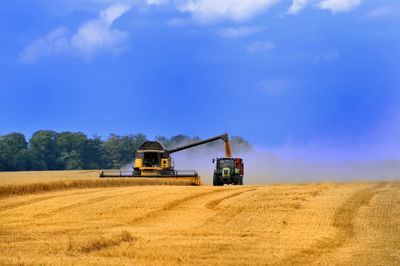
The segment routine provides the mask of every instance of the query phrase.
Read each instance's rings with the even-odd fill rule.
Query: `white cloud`
[[[81,54],[86,57],[90,57],[99,51],[104,50],[108,50],[115,51],[119,50],[119,45],[124,42],[127,36],[127,33],[116,29],[111,28],[114,21],[120,17],[130,9],[130,6],[126,5],[114,5],[100,12],[99,19],[93,20],[86,23],[80,27],[75,35],[71,39],[71,45]]]
[[[229,19],[237,21],[241,21],[246,20],[280,2],[282,0],[182,0],[174,2],[174,3],[178,10],[182,12],[190,12],[196,20],[202,22],[212,22],[219,19]],[[312,4],[321,9],[331,10],[334,13],[351,11],[362,3],[362,0],[293,0],[291,5],[288,10],[287,14],[297,14],[309,5]],[[162,1],[160,0],[146,0],[149,1]]]
[[[127,38],[128,33],[114,28],[113,23],[128,11],[134,3],[149,5],[169,5],[181,12],[190,13],[197,22],[211,22],[224,19],[239,21],[247,20],[265,10],[282,0],[163,0],[121,0],[121,4],[114,4],[101,11],[98,18],[84,23],[73,33],[65,28],[56,28],[45,36],[35,40],[20,53],[20,61],[32,63],[46,56],[66,53],[75,54],[89,58],[100,52],[109,51],[117,54],[122,50],[121,46]],[[294,0],[287,13],[296,14],[312,3],[319,8],[331,10],[333,13],[349,11],[361,4],[362,0]],[[238,38],[248,36],[261,30],[263,28],[249,27],[227,27],[217,31],[218,35],[225,38]],[[115,3],[115,0],[70,0],[70,5],[91,5],[95,6]],[[264,52],[274,48],[274,44],[269,42],[257,42],[248,47],[248,52]],[[391,12],[390,8],[384,7],[371,11],[369,16],[374,17],[386,15]],[[188,20],[177,17],[166,21],[168,26],[179,26],[187,24]]]
[[[309,4],[309,0],[293,0],[293,2],[288,11],[288,14],[297,14],[302,10]]]
[[[319,8],[324,9],[330,10],[334,13],[341,12],[346,12],[350,11],[361,4],[363,0],[322,0],[318,5]]]
[[[167,4],[171,2],[171,0],[146,0],[146,3],[149,5],[162,5]]]
[[[262,28],[254,27],[239,27],[235,28],[223,28],[218,30],[217,33],[220,37],[227,38],[239,38],[248,36],[260,31],[261,29]]]
[[[284,1],[280,0],[117,0],[61,0],[59,1],[41,0],[46,2],[45,6],[53,11],[58,13],[63,9],[69,10],[60,13],[69,13],[78,10],[97,10],[116,3],[123,3],[123,5],[152,6],[167,6],[170,8],[174,8],[183,13],[187,13],[191,14],[195,21],[202,23],[208,23],[223,20],[243,21],[250,19],[256,15],[268,9],[274,5]],[[308,6],[316,6],[317,8],[331,10],[333,13],[349,11],[361,4],[362,0],[291,0],[292,2],[287,12],[289,14],[297,14]],[[166,21],[172,26],[173,22]]]
[[[45,36],[36,40],[22,51],[22,52],[19,56],[20,60],[25,63],[32,63],[45,56],[58,54],[67,50],[71,47],[69,45],[68,34],[68,30],[65,28],[56,28],[49,33]]]
[[[106,9],[101,11],[98,19],[88,21],[78,28],[77,33],[70,35],[66,28],[56,28],[44,37],[38,39],[24,49],[20,55],[21,62],[32,63],[43,57],[48,56],[66,53],[73,53],[78,54],[86,58],[90,58],[100,51],[108,51],[117,52],[120,50],[120,46],[125,40],[127,36],[127,33],[113,28],[113,23],[131,8],[129,5],[117,4],[118,5],[113,5]]]
[[[281,0],[190,0],[182,2],[177,7],[179,11],[184,12],[190,12],[197,21],[204,22],[209,22],[214,21],[220,19],[229,19],[238,21],[242,21],[250,18],[254,15],[263,11],[280,1]]]
[[[248,49],[246,50],[250,53],[260,53],[269,51],[274,49],[275,48],[275,44],[273,42],[267,41],[258,41],[249,45]]]
[[[287,13],[292,15],[297,14],[304,9],[309,5],[311,5],[315,6],[320,9],[330,10],[334,13],[343,12],[347,12],[352,10],[358,6],[362,3],[362,0],[293,0],[293,1]]]
[[[47,12],[53,15],[65,17],[70,15],[76,12],[97,12],[104,9],[117,4],[134,5],[138,5],[142,3],[146,4],[145,0],[41,0],[37,3]]]
[[[113,5],[106,9],[101,11],[100,13],[100,17],[99,21],[105,22],[107,24],[111,25],[114,21],[120,17],[130,9],[131,9],[131,6],[130,5],[120,4],[115,4],[117,5]]]

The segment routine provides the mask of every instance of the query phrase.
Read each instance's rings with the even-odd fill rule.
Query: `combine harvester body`
[[[218,140],[223,140],[225,143],[225,155],[230,158],[231,156],[228,134],[225,134],[179,147],[174,149],[168,150],[160,143],[155,141],[146,141],[136,152],[135,160],[133,169],[109,170],[104,170],[100,172],[100,178],[119,178],[126,177],[149,178],[164,178],[184,180],[189,180],[194,185],[200,185],[201,181],[197,172],[193,170],[174,170],[174,162],[170,155],[176,152],[180,151],[201,145]]]

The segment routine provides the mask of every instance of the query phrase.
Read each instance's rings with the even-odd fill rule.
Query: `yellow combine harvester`
[[[200,185],[200,178],[198,174],[195,170],[174,170],[174,162],[170,155],[176,152],[184,150],[211,142],[218,140],[223,140],[225,143],[225,157],[231,157],[230,147],[228,134],[226,132],[225,134],[179,147],[171,150],[166,150],[161,143],[154,141],[147,141],[137,150],[133,169],[119,170],[104,170],[99,173],[101,178],[129,177],[152,178],[175,178],[181,180],[187,180],[191,181],[193,185]]]

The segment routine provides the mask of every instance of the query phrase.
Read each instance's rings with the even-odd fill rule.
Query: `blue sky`
[[[305,154],[330,158],[371,159],[400,158],[400,97],[400,4],[397,0],[376,1],[368,0],[191,0],[165,1],[161,0],[133,1],[98,0],[20,1],[3,1],[0,12],[0,135],[15,131],[24,133],[29,137],[35,130],[44,129],[82,131],[89,135],[98,134],[106,138],[109,133],[120,134],[142,132],[148,136],[184,134],[206,137],[225,132],[242,136],[259,148],[283,154]]]

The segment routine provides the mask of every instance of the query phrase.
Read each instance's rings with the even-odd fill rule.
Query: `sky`
[[[205,138],[226,132],[244,137],[259,150],[272,152],[286,157],[335,160],[369,160],[400,159],[400,18],[400,4],[398,0],[212,0],[26,0],[1,2],[0,14],[0,135],[12,132],[23,132],[29,138],[33,132],[42,129],[61,131],[81,131],[90,136],[96,134],[105,138],[110,134],[144,133],[150,138],[160,135],[169,136],[184,134]]]

